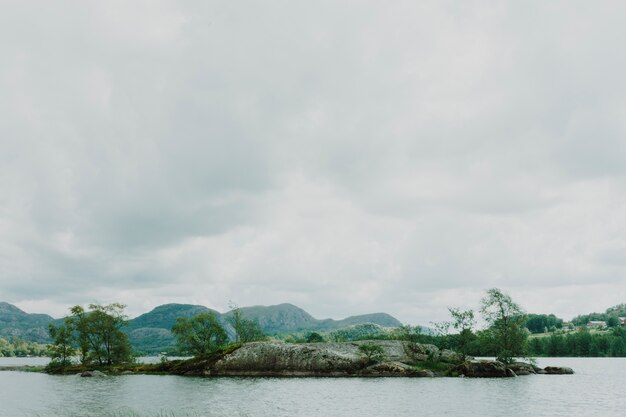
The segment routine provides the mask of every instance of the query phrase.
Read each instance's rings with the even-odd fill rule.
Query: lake
[[[134,375],[87,378],[8,371],[0,372],[0,417],[99,416],[131,412],[141,416],[157,415],[235,417],[353,416],[366,417],[392,416],[396,417],[421,416],[547,416],[625,416],[626,404],[623,388],[626,384],[626,358],[543,358],[538,361],[539,366],[555,365],[573,367],[575,375],[535,375],[504,379],[421,378],[205,378],[170,376]],[[34,363],[42,359],[0,358],[0,365]]]

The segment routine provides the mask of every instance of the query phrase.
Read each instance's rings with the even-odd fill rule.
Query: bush
[[[363,356],[363,358],[367,364],[372,364],[382,362],[385,358],[385,351],[381,346],[372,344],[364,344],[359,346],[359,351]]]

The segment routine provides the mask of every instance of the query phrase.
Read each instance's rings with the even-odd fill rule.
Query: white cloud
[[[614,5],[474,2],[335,2],[240,3],[210,2],[117,2],[52,5],[47,2],[9,5],[0,18],[0,148],[0,298],[36,310],[59,314],[72,303],[119,301],[127,303],[132,315],[168,301],[199,303],[224,311],[230,298],[242,305],[292,302],[323,318],[384,310],[409,323],[445,319],[447,306],[476,307],[483,290],[496,285],[510,291],[526,309],[568,315],[606,308],[625,299],[626,269],[623,261],[626,201],[623,74],[626,66],[620,44],[624,30]]]

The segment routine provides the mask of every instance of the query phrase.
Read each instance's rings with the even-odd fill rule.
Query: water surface
[[[300,416],[360,416],[499,416],[623,416],[626,405],[624,395],[626,358],[555,358],[539,360],[539,366],[562,365],[575,368],[575,375],[540,375],[501,379],[436,378],[432,379],[408,378],[201,378],[171,376],[135,375],[88,378],[20,372],[0,372],[0,417],[37,416],[99,416],[107,413],[130,411],[149,416],[172,411],[177,415],[228,417],[235,416],[285,417]]]

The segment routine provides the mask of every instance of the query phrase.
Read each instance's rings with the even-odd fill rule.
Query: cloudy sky
[[[132,317],[165,302],[195,303],[226,311],[230,299],[242,305],[292,302],[320,318],[384,311],[411,325],[446,319],[448,306],[476,308],[485,289],[499,286],[530,312],[553,313],[567,319],[577,314],[601,310],[626,300],[626,37],[625,2],[465,1],[114,1],[2,2],[0,19],[0,298],[25,310],[61,316],[73,304],[123,302]]]

